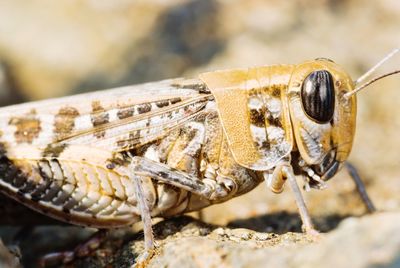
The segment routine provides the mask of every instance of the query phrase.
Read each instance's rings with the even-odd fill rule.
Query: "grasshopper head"
[[[354,88],[354,83],[350,77],[341,67],[329,60],[323,59],[318,59],[314,61],[306,62],[297,66],[293,73],[289,86],[288,94],[290,113],[297,150],[293,159],[293,165],[296,169],[298,173],[302,173],[310,177],[311,181],[325,180],[333,176],[337,171],[341,163],[345,161],[350,153],[355,132],[356,114],[356,95],[349,98],[344,97],[346,93],[351,92]]]
[[[396,52],[398,49],[386,57],[358,80],[354,82],[346,72],[338,65],[328,59],[318,59],[298,65],[294,71],[290,82],[288,94],[290,114],[297,151],[293,152],[292,164],[298,174],[303,174],[309,179],[311,186],[318,188],[323,186],[323,182],[333,177],[348,157],[352,147],[356,123],[356,92],[370,84],[386,76],[400,72],[395,71],[373,79],[363,85],[359,85],[362,80]]]

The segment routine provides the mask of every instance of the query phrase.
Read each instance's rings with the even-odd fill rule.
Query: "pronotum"
[[[356,92],[383,77],[399,72],[398,70],[378,77],[362,84],[364,80],[396,50],[379,63],[364,76],[354,82],[342,68],[330,60],[321,58],[295,65],[275,65],[245,69],[226,70],[201,74],[198,79],[175,79],[11,106],[0,108],[0,191],[24,205],[54,218],[78,225],[102,228],[111,228],[130,224],[142,220],[144,224],[145,251],[138,262],[144,263],[154,248],[151,218],[157,216],[166,217],[200,209],[213,204],[222,202],[250,191],[264,180],[274,193],[282,192],[286,180],[293,191],[305,232],[315,232],[295,177],[303,178],[306,188],[324,188],[326,182],[345,164],[353,143],[356,115]],[[353,176],[359,186],[360,192],[369,209],[374,210],[357,176]]]

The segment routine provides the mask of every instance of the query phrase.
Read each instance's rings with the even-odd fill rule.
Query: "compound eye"
[[[307,76],[303,83],[301,90],[301,96],[303,108],[307,115],[309,117],[314,121],[321,123],[325,123],[329,122],[332,118],[334,113],[335,99],[334,85],[332,75],[328,71],[324,70],[319,70],[311,73]]]

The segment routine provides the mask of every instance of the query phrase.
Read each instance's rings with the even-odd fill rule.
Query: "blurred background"
[[[245,67],[278,63],[298,63],[304,60],[320,57],[330,58],[344,67],[356,79],[393,49],[400,46],[400,2],[396,0],[369,1],[355,0],[325,0],[321,1],[303,0],[289,1],[267,0],[86,0],[31,0],[0,0],[0,105],[5,105],[125,85],[176,77],[194,77],[203,71],[227,68]],[[400,76],[385,79],[359,94],[359,109],[356,138],[350,159],[359,169],[373,201],[380,210],[400,210],[400,142],[398,132],[400,128]],[[241,198],[204,210],[205,221],[212,223],[254,228],[260,231],[267,231],[269,227],[261,223],[273,214],[285,217],[285,213],[295,213],[296,209],[290,191],[275,196],[262,185]],[[329,188],[323,191],[311,191],[306,196],[311,212],[315,217],[325,219],[331,217],[340,219],[349,215],[360,215],[366,212],[356,193],[352,182],[346,173],[342,171],[329,182]],[[400,69],[400,54],[378,71]],[[254,219],[242,224],[239,219]]]

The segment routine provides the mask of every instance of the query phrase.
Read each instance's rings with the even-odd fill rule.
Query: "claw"
[[[316,230],[317,229],[312,228],[311,229],[305,230],[305,232],[307,235],[308,236],[312,239],[312,241],[316,242],[320,240],[321,238],[321,233]]]
[[[131,268],[144,268],[146,267],[148,263],[154,255],[156,251],[155,249],[148,249],[150,250],[146,250],[136,258],[135,262],[136,263],[132,265]]]

